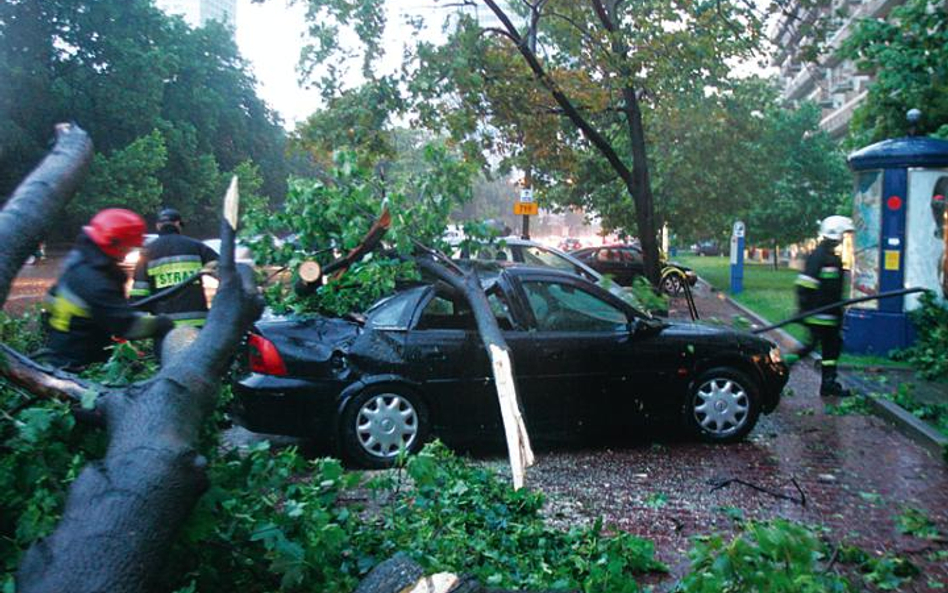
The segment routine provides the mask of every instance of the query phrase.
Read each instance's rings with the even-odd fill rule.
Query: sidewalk
[[[934,455],[948,460],[948,384],[923,380],[910,369],[879,366],[854,367],[843,365],[841,369],[841,379],[847,387],[865,396],[872,412],[890,422],[901,432]],[[701,282],[692,289],[701,322],[714,323],[751,330],[770,325],[777,320],[764,319],[706,283]],[[778,344],[785,353],[797,349],[801,344],[786,332],[779,329],[762,334]],[[684,298],[673,299],[669,313],[670,318],[690,320]]]

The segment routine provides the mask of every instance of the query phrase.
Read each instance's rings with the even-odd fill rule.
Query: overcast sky
[[[284,118],[284,126],[290,129],[321,106],[318,91],[299,87],[296,69],[305,32],[304,7],[300,5],[289,7],[286,0],[268,0],[262,4],[255,4],[248,0],[238,0],[236,38],[242,55],[251,61],[261,97]],[[442,37],[441,24],[446,15],[455,9],[445,5],[453,4],[448,0],[387,0],[388,20],[383,47],[387,50],[382,65],[383,72],[394,71],[400,66],[403,46],[410,36],[411,30],[405,23],[405,16],[424,16],[429,26],[424,35],[429,39]],[[753,62],[736,66],[735,73],[740,75],[773,73],[762,69]],[[358,64],[346,86],[353,86],[359,82]]]
[[[296,69],[305,30],[304,9],[301,5],[288,7],[286,0],[269,0],[263,4],[254,4],[249,0],[238,0],[236,37],[241,53],[252,62],[261,97],[282,115],[286,128],[292,128],[294,123],[303,120],[321,104],[317,90],[299,88]],[[385,71],[397,69],[400,63],[403,44],[409,38],[410,30],[404,23],[405,15],[420,15],[439,22],[448,9],[432,0],[389,0],[386,4],[389,11],[385,45],[387,51],[383,67]],[[435,25],[428,35],[439,35],[440,25]],[[357,71],[351,83],[356,83],[359,77]]]

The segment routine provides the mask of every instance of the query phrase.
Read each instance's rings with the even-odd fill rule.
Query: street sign
[[[745,224],[741,221],[735,221],[733,227],[732,236],[742,238],[740,237],[745,237]]]
[[[533,203],[533,192],[532,188],[525,188],[521,190],[520,197],[520,203]]]
[[[532,216],[538,215],[538,205],[534,202],[518,202],[513,204],[513,212],[515,215]]]
[[[745,237],[746,230],[745,225],[742,221],[735,221],[732,230],[732,235],[730,241],[730,288],[732,294],[737,294],[743,291],[744,259]]]

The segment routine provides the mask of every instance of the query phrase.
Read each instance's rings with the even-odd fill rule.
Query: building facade
[[[853,112],[865,97],[872,78],[869,73],[859,72],[855,64],[836,55],[836,51],[850,35],[858,19],[875,18],[886,18],[894,7],[902,4],[905,0],[834,0],[823,6],[807,6],[793,0],[771,29],[770,37],[775,46],[774,63],[778,70],[783,100],[792,106],[808,100],[816,103],[823,109],[820,127],[839,140],[846,135]],[[816,63],[804,62],[801,50],[811,42],[815,23],[829,18],[830,27],[826,49]]]
[[[157,7],[169,14],[182,16],[191,27],[202,27],[210,21],[217,21],[236,29],[237,0],[156,0]]]

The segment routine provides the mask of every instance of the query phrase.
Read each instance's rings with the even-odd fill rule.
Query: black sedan
[[[581,249],[568,253],[573,257],[603,275],[608,275],[618,284],[622,286],[630,286],[635,278],[645,274],[644,257],[640,247],[636,245],[609,245]],[[687,282],[692,287],[697,281],[697,275],[689,268],[680,264],[665,262],[663,265],[662,288],[667,294],[678,295],[683,289],[683,282]]]
[[[753,428],[760,414],[774,411],[789,374],[776,346],[765,339],[727,328],[661,321],[648,317],[605,290],[574,275],[546,268],[512,267],[482,278],[485,291],[512,353],[518,388],[529,433],[538,444],[628,436],[637,429],[683,425],[700,438],[721,443],[740,440]],[[249,372],[236,382],[238,422],[254,431],[329,440],[349,460],[368,467],[390,466],[403,448],[413,453],[432,435],[456,447],[503,440],[502,423],[487,356],[477,334],[473,316],[464,298],[440,284],[411,287],[379,302],[362,318],[282,318],[258,323],[248,340]]]

